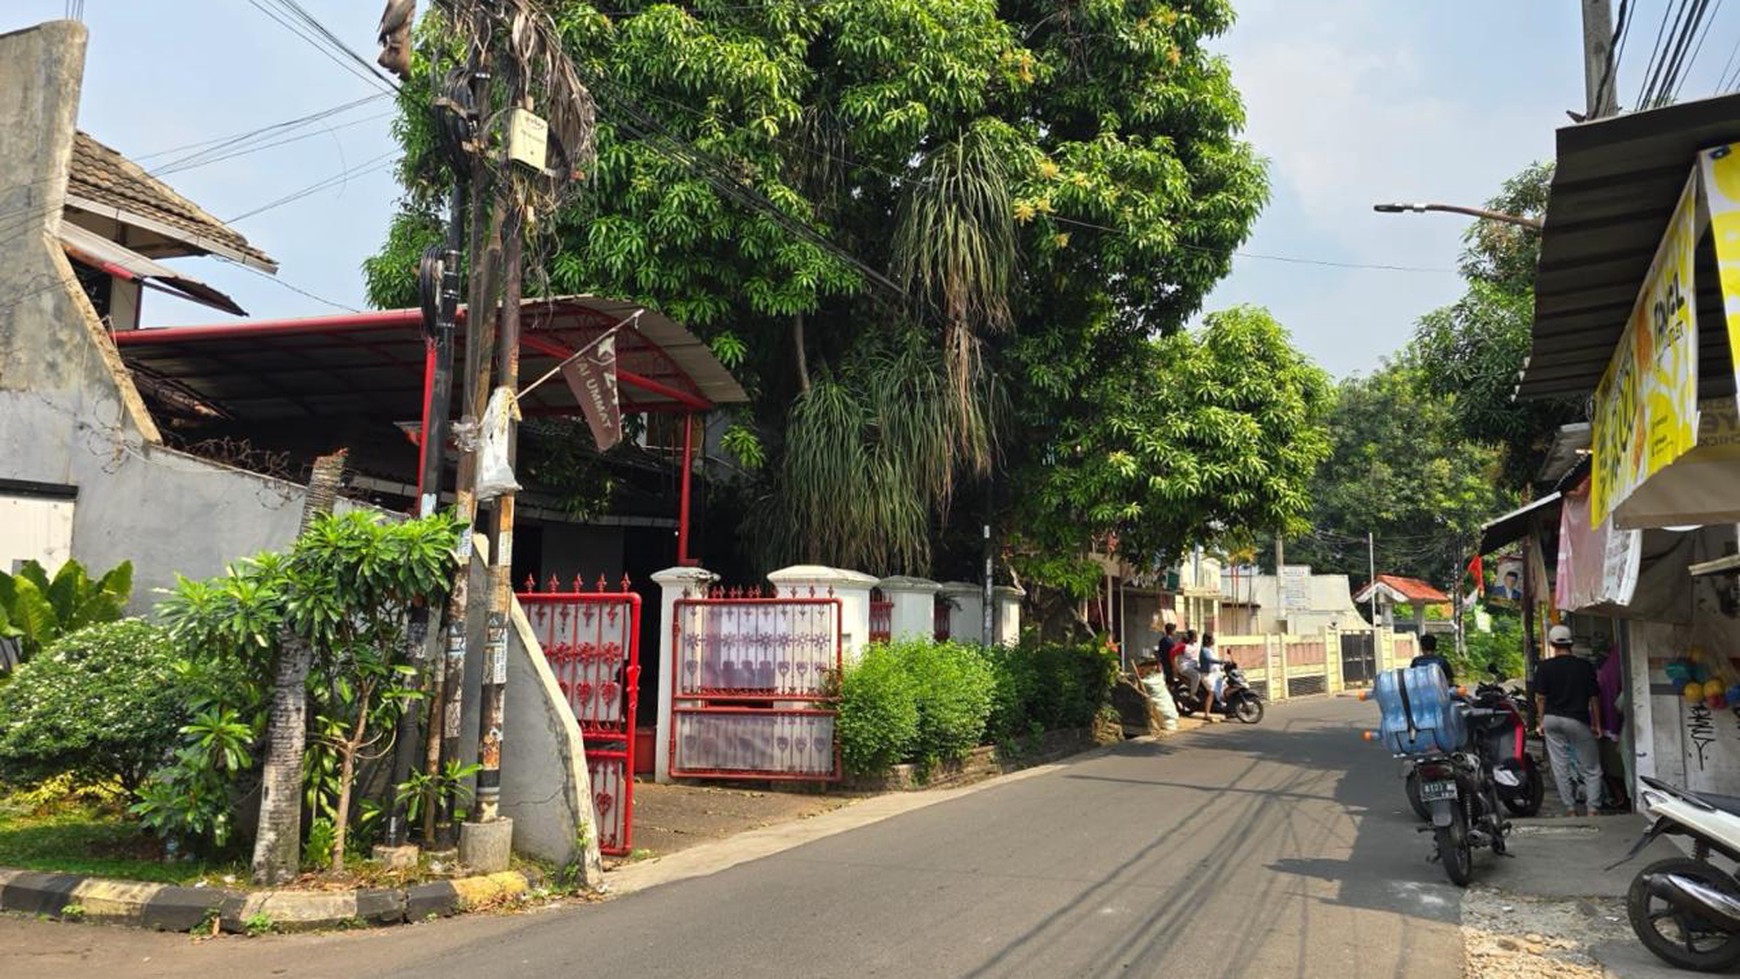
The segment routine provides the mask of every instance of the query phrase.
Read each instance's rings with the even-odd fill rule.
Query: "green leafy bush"
[[[1091,726],[1100,708],[1108,703],[1118,668],[1117,654],[1097,643],[1059,644],[1029,640],[1016,647],[996,647],[988,652],[996,683],[988,729],[993,740],[1004,742],[1050,730]]]
[[[899,656],[915,691],[919,719],[917,739],[911,751],[917,761],[925,763],[962,758],[981,743],[991,709],[996,682],[992,670],[981,648],[953,642],[935,643],[920,640],[902,643],[891,647]]]
[[[132,588],[132,568],[130,562],[123,562],[93,582],[77,560],[67,560],[51,578],[40,563],[27,560],[15,575],[0,572],[0,640],[10,643],[19,663],[27,662],[59,638],[87,626],[120,619]],[[6,663],[0,656],[0,667]]]
[[[869,648],[860,660],[845,671],[841,681],[841,697],[837,729],[845,769],[852,774],[878,774],[905,760],[919,737],[919,715],[915,686],[905,668],[900,655],[894,648],[879,644]]]
[[[62,637],[17,670],[11,681],[0,688],[0,777],[13,781],[37,781],[68,772],[89,781],[114,777],[131,789],[168,756],[187,717],[172,646],[164,630],[136,618],[85,627]]]

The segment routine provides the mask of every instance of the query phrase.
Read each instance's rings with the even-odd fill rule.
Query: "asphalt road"
[[[1355,735],[1375,718],[1375,708],[1344,697],[1273,706],[1263,726],[1219,725],[1161,743],[1133,743],[702,877],[634,893],[599,904],[509,916],[484,916],[363,933],[191,943],[185,938],[16,919],[0,920],[0,974],[39,977],[251,976],[707,977],[757,979],[773,976],[1006,977],[1440,977],[1460,975],[1459,894],[1424,857],[1430,844],[1407,815],[1394,762]]]

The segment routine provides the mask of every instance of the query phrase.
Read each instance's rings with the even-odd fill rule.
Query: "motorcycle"
[[[1229,659],[1224,663],[1221,703],[1212,709],[1215,714],[1238,719],[1241,723],[1252,724],[1260,723],[1265,715],[1265,706],[1261,697],[1251,688],[1237,663]],[[1172,697],[1181,715],[1190,716],[1203,709],[1200,688],[1186,689],[1187,682],[1181,678],[1173,681],[1171,688]]]
[[[1461,750],[1426,756],[1415,761],[1415,770],[1419,778],[1419,797],[1428,810],[1431,825],[1420,829],[1434,834],[1435,849],[1429,860],[1442,861],[1448,879],[1458,886],[1467,886],[1472,880],[1474,848],[1490,848],[1497,855],[1505,855],[1510,824],[1503,816],[1495,771],[1481,743],[1494,731],[1512,721],[1508,711],[1459,705],[1469,724],[1469,741]]]
[[[1710,972],[1725,971],[1740,964],[1740,880],[1710,863],[1710,853],[1718,853],[1730,861],[1740,862],[1740,810],[1649,777],[1642,777],[1641,809],[1652,821],[1627,856],[1608,870],[1634,859],[1652,841],[1666,834],[1690,837],[1694,855],[1661,860],[1642,868],[1630,883],[1627,896],[1627,915],[1639,940],[1658,957],[1679,968]]]
[[[1512,816],[1529,817],[1538,814],[1544,799],[1544,777],[1538,762],[1526,748],[1527,716],[1516,696],[1504,688],[1501,673],[1494,663],[1488,667],[1489,680],[1478,685],[1471,701],[1475,707],[1494,711],[1509,717],[1495,716],[1475,746],[1484,756],[1491,769],[1499,801]],[[1421,820],[1430,820],[1431,813],[1420,793],[1420,777],[1417,761],[1408,761],[1404,770],[1405,791],[1411,807]]]

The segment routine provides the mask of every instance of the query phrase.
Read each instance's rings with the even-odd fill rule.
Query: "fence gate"
[[[632,845],[634,754],[633,744],[638,696],[641,596],[630,591],[626,576],[619,591],[609,591],[602,577],[590,592],[578,577],[567,592],[553,577],[541,593],[530,579],[518,597],[579,726],[583,739],[597,819],[600,850],[609,855],[628,855]]]
[[[1344,686],[1372,683],[1377,670],[1375,632],[1343,632],[1340,636],[1340,647],[1342,666],[1342,679]]]
[[[818,595],[812,587],[806,594],[714,589],[704,597],[684,597],[674,602],[673,727],[669,748],[672,776],[832,781],[842,777],[836,737],[837,683],[842,664],[842,601],[830,594]]]

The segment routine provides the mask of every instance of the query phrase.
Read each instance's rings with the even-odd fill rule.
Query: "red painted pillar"
[[[418,516],[428,516],[422,507],[425,488],[426,474],[430,468],[427,460],[430,453],[431,413],[436,408],[433,404],[437,365],[437,352],[435,340],[425,337],[425,367],[421,416],[418,440],[420,463],[418,468],[417,495],[412,507],[412,513]],[[435,457],[438,461],[440,448],[435,447]],[[435,472],[439,472],[438,463]]]
[[[691,475],[693,455],[693,413],[685,413],[683,457],[681,471],[678,535],[678,549],[677,562],[678,566],[688,566],[694,563],[689,556],[690,513],[691,505]]]

